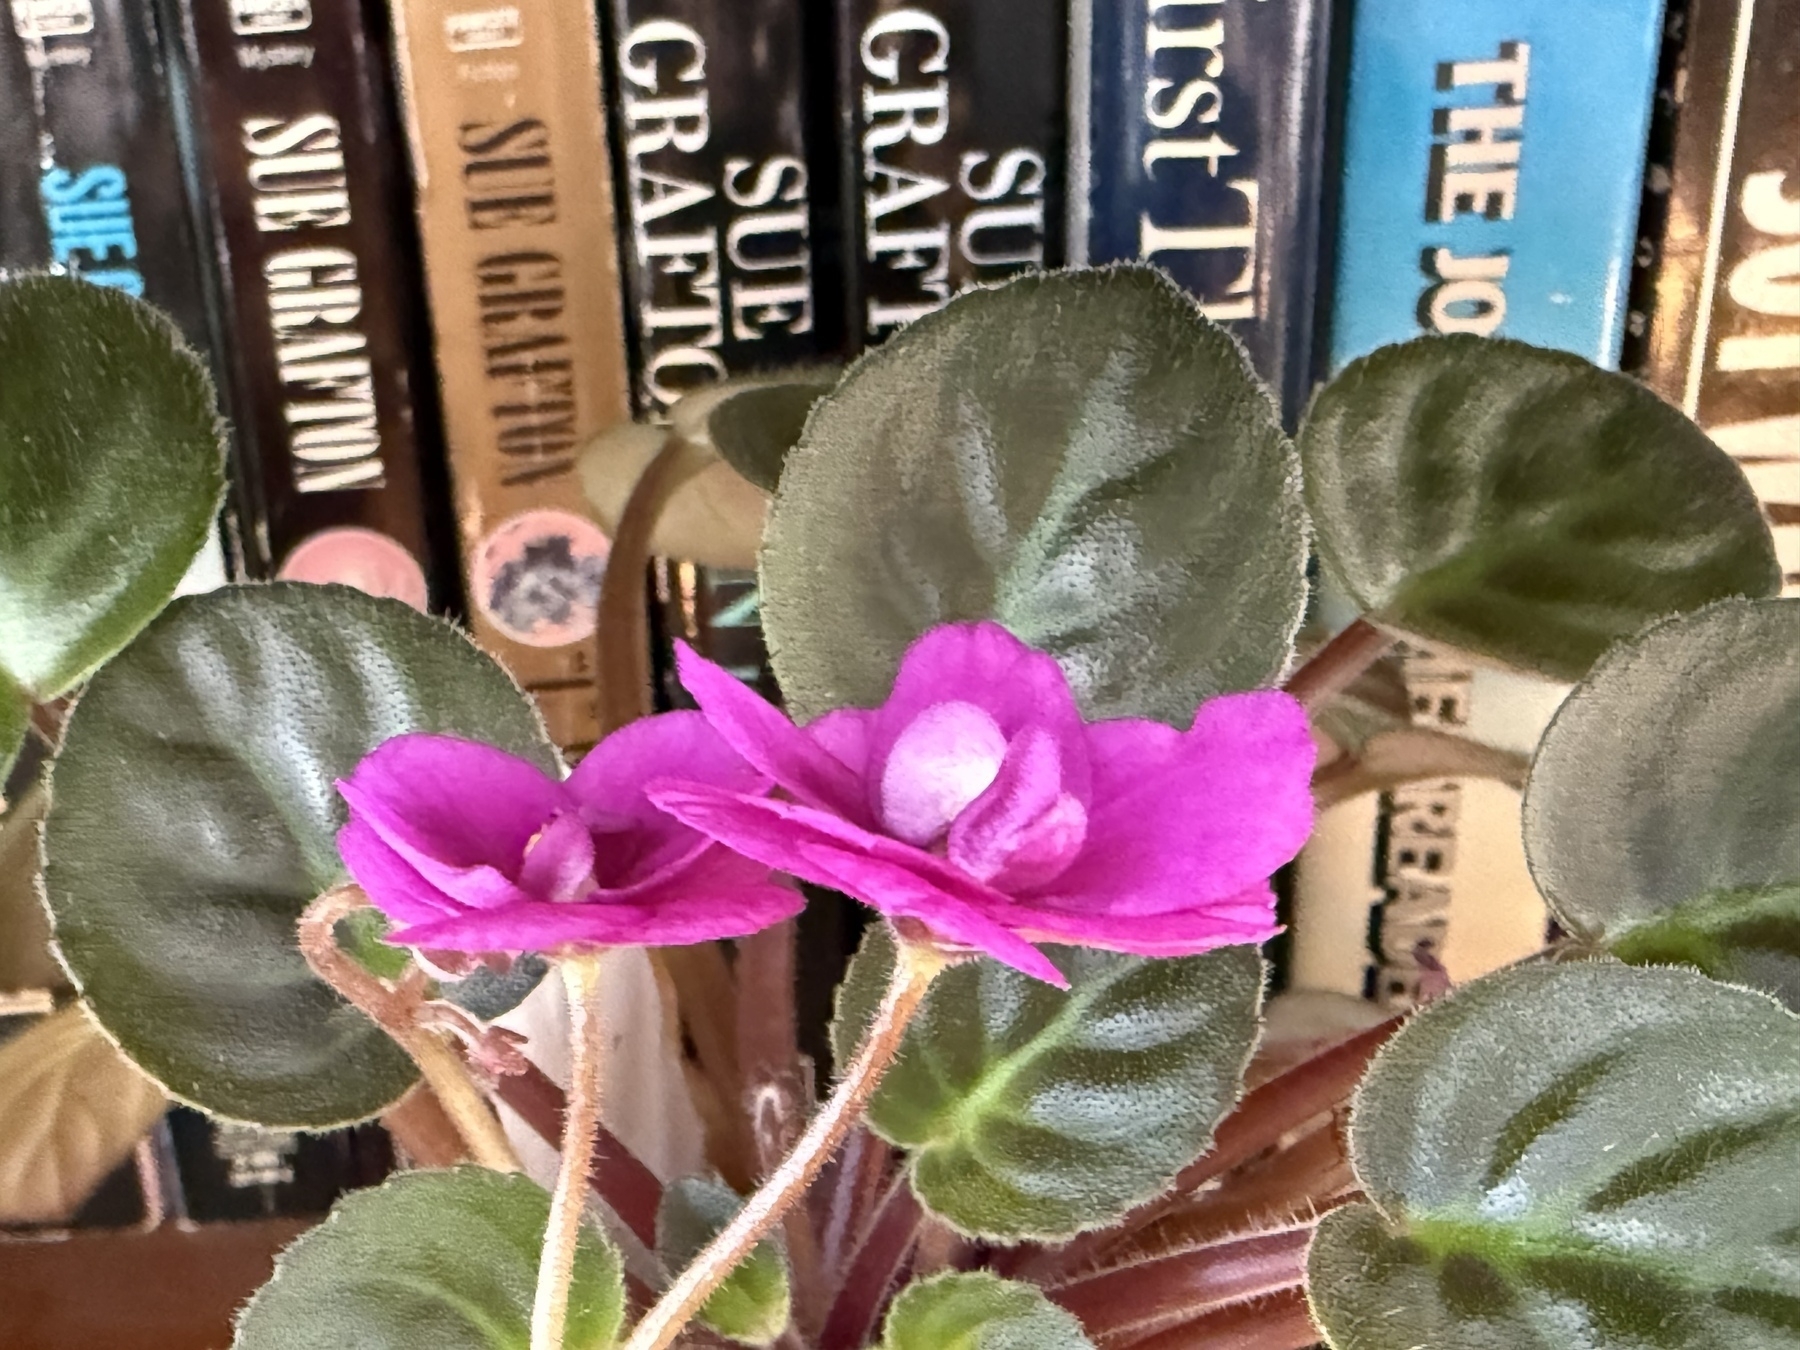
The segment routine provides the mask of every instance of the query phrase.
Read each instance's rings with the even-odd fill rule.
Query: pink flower
[[[757,864],[725,850],[651,806],[643,792],[647,778],[675,772],[736,799],[753,800],[768,781],[738,758],[697,713],[674,713],[632,724],[602,741],[563,782],[495,747],[440,735],[406,734],[381,744],[337,787],[352,810],[337,839],[344,863],[378,909],[402,925],[389,940],[419,947],[476,952],[547,950],[563,946],[674,945],[749,934],[797,913],[803,897]]]
[[[896,918],[916,920],[944,944],[979,950],[1053,984],[1066,983],[1033,941],[1070,943],[1157,956],[1190,954],[1229,944],[1261,942],[1276,932],[1269,875],[1296,854],[1311,829],[1310,775],[1316,753],[1301,706],[1285,693],[1257,691],[1204,702],[1187,732],[1135,718],[1084,724],[1059,665],[993,623],[939,626],[907,651],[888,700],[880,709],[836,711],[802,728],[684,645],[678,658],[681,679],[715,729],[741,756],[785,790],[786,799],[687,778],[677,770],[649,786],[652,802],[746,857],[851,895]]]

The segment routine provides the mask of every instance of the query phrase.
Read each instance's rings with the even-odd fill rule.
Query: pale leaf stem
[[[731,1221],[682,1273],[634,1329],[622,1350],[666,1350],[717,1288],[802,1195],[861,1115],[897,1050],[933,979],[956,958],[929,945],[900,941],[893,978],[863,1042],[832,1095],[814,1117],[793,1150]]]
[[[361,887],[346,884],[326,892],[310,904],[299,921],[299,947],[313,972],[389,1034],[414,1060],[425,1080],[464,1139],[474,1160],[495,1171],[512,1172],[521,1170],[520,1162],[485,1096],[470,1077],[464,1063],[439,1032],[416,1024],[416,1002],[387,984],[336,945],[335,924],[369,902]]]

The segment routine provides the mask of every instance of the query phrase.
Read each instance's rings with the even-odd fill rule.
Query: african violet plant
[[[58,741],[42,838],[42,891],[85,1012],[168,1092],[224,1117],[319,1129],[384,1111],[424,1076],[473,1160],[354,1194],[290,1250],[238,1321],[238,1349],[782,1345],[787,1350],[1266,1348],[1675,1350],[1800,1344],[1800,999],[1800,603],[1780,600],[1771,541],[1740,471],[1692,425],[1627,380],[1568,356],[1499,340],[1429,338],[1374,352],[1322,390],[1292,443],[1234,343],[1150,269],[1043,274],[961,297],[826,383],[814,373],[711,393],[640,439],[648,465],[618,519],[601,639],[611,735],[568,772],[509,677],[446,624],[338,587],[241,586],[166,603],[222,491],[217,431],[205,379],[158,320],[117,295],[45,278],[0,287],[0,717],[14,746],[33,723]],[[1532,764],[1524,823],[1532,866],[1565,934],[1542,955],[1293,1061],[1257,1051],[1275,872],[1310,829],[1309,777],[1331,703],[1403,632],[1578,684]],[[699,710],[646,716],[636,564],[721,453],[774,492],[760,558],[763,611],[785,712],[688,651],[678,673]],[[598,1125],[595,954],[621,944],[708,957],[678,991],[697,1069],[726,1109],[708,1123],[714,1175],[659,1180]],[[837,996],[835,1087],[816,1105],[792,1037],[791,925],[802,879],[879,912]],[[530,985],[533,953],[568,985],[574,1069],[564,1115],[530,1108],[518,1049],[485,1025]],[[1365,616],[1290,671],[1313,551]],[[562,1143],[553,1192],[524,1178],[489,1101],[497,1093]],[[1389,784],[1445,771],[1429,754],[1380,770]]]

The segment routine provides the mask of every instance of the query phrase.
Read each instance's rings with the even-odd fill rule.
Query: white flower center
[[[883,766],[880,784],[880,811],[883,824],[896,837],[921,847],[941,838],[953,821],[995,781],[1007,749],[1006,738],[992,716],[976,705],[961,701],[948,701],[927,707],[898,735]]]

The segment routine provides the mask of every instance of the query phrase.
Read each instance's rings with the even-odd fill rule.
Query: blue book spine
[[[1071,14],[1069,244],[1072,262],[1094,264],[1143,258],[1162,267],[1244,343],[1259,373],[1276,390],[1291,420],[1309,393],[1318,301],[1330,0],[1075,0]]]
[[[1497,334],[1573,352],[1614,368],[1620,353],[1661,24],[1662,0],[1608,0],[1601,4],[1545,0],[1359,0],[1352,17],[1330,352],[1334,369],[1384,344],[1430,332]]]

